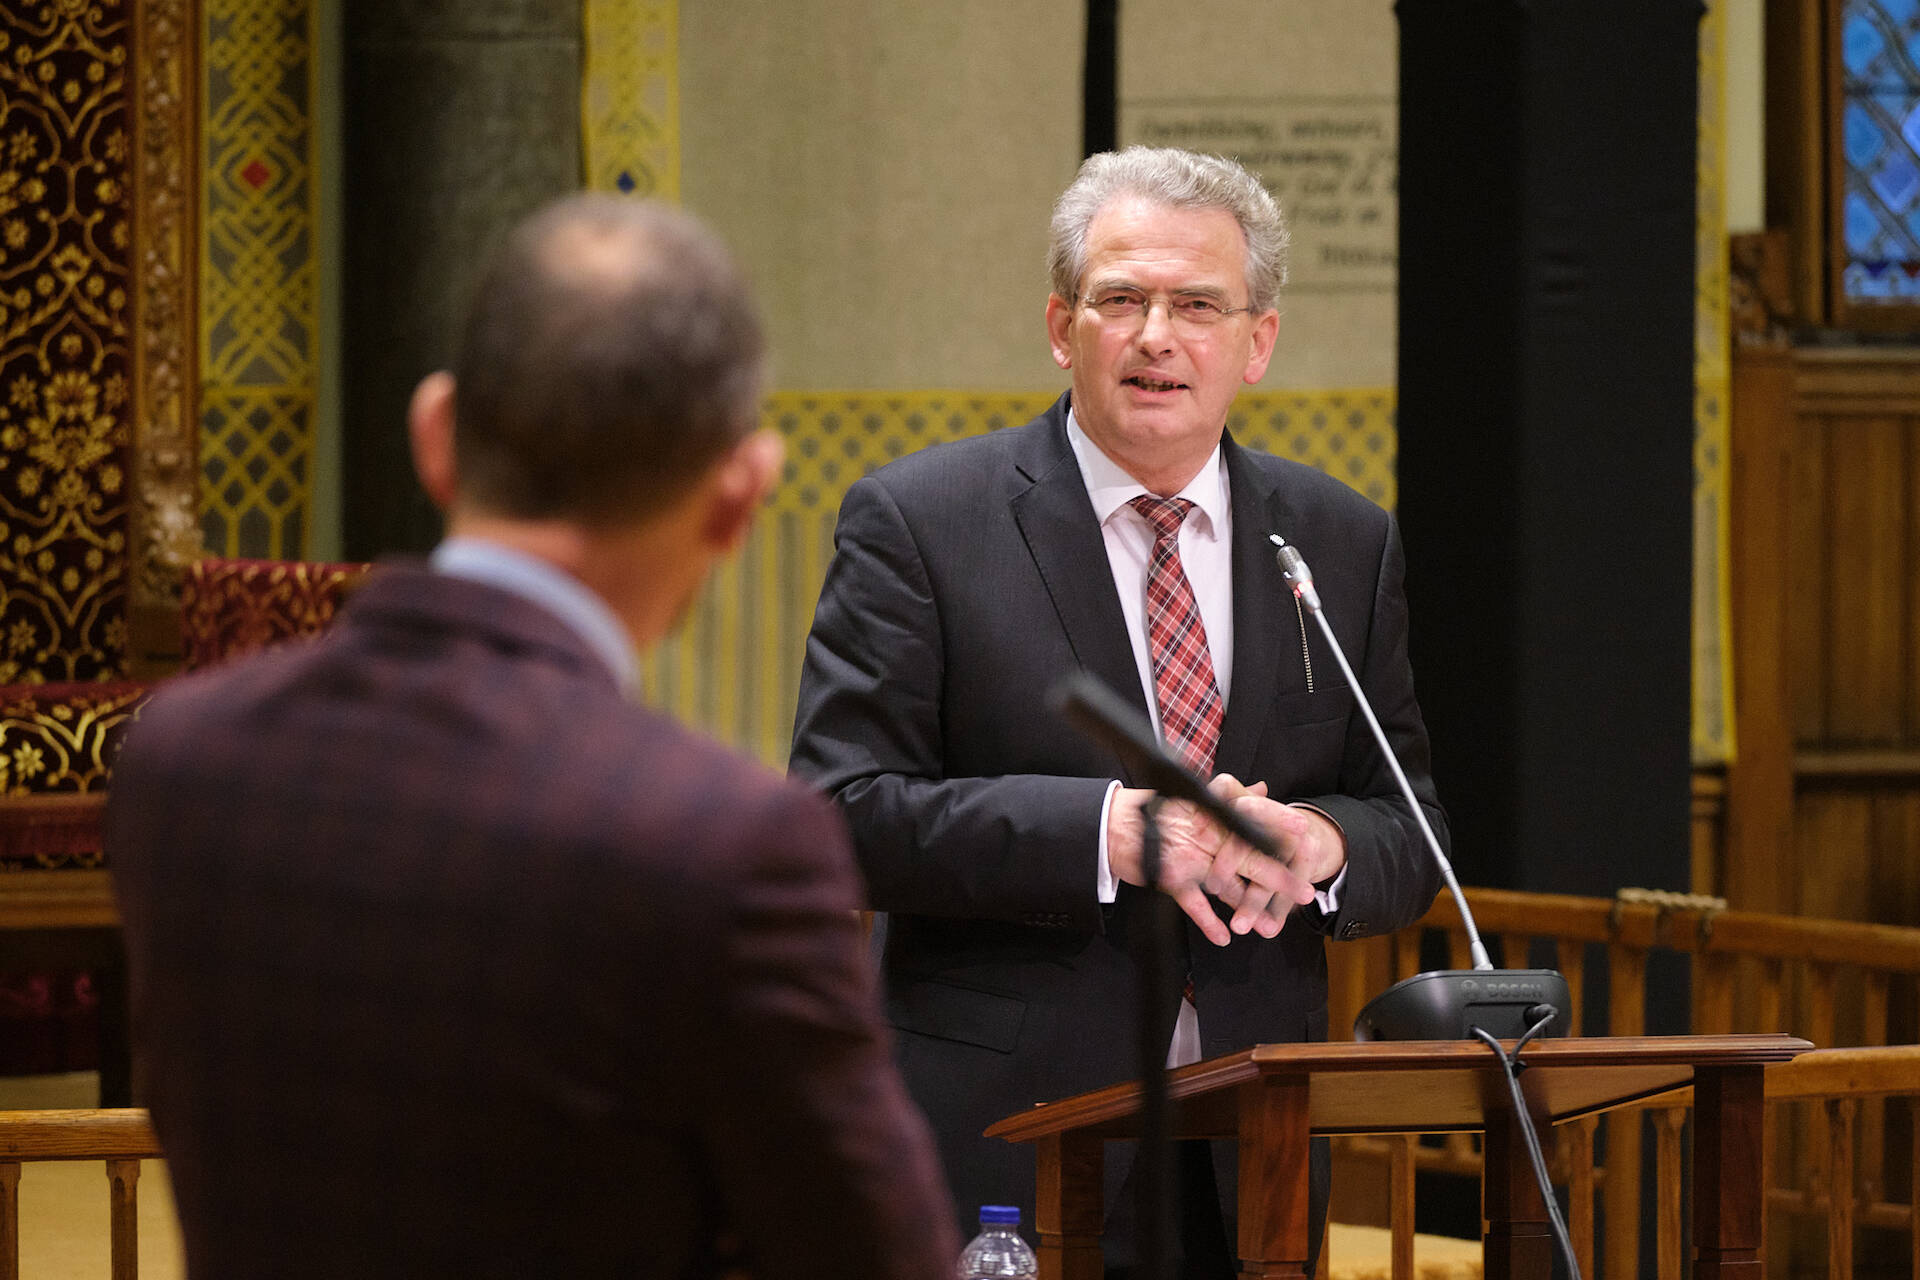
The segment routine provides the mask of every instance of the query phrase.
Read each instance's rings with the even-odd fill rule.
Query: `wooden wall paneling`
[[[1828,420],[1826,495],[1831,505],[1826,565],[1829,582],[1829,689],[1824,746],[1894,746],[1903,735],[1907,680],[1904,668],[1905,596],[1905,421],[1889,413],[1846,420]]]
[[[1826,436],[1823,423],[1803,413],[1796,415],[1791,430],[1786,558],[1788,603],[1785,663],[1791,725],[1795,744],[1820,743],[1826,734],[1828,661],[1827,622],[1830,612],[1830,586],[1827,573]],[[1781,910],[1793,911],[1792,903],[1781,903]],[[1765,573],[1764,559],[1758,572]]]
[[[1825,318],[1825,282],[1824,103],[1820,55],[1823,42],[1822,0],[1765,0],[1765,40],[1766,221],[1769,226],[1787,228],[1791,237],[1793,298],[1797,312],[1806,322],[1819,323]]]
[[[1778,912],[1789,909],[1782,881],[1792,844],[1792,718],[1789,621],[1805,611],[1793,594],[1791,580],[1780,573],[1783,550],[1792,547],[1789,500],[1794,413],[1794,357],[1789,349],[1737,346],[1731,366],[1729,496],[1731,638],[1737,751],[1727,767],[1722,842],[1712,883],[1704,885],[1697,870],[1694,891],[1722,895],[1737,909]]]
[[[1889,783],[1873,792],[1870,846],[1869,897],[1874,913],[1869,919],[1882,924],[1920,925],[1920,778],[1902,785]]]
[[[1844,788],[1802,787],[1796,801],[1794,872],[1796,889],[1793,913],[1827,919],[1864,920],[1869,906],[1867,864],[1872,816],[1871,797]],[[1806,1034],[1804,1017],[1795,1017],[1796,1034]],[[1815,1041],[1821,1047],[1831,1047],[1827,1042]]]
[[[1903,576],[1906,600],[1905,660],[1903,667],[1907,677],[1905,730],[1904,741],[1909,748],[1920,750],[1920,415],[1908,419],[1905,443],[1906,499],[1906,572]],[[1913,921],[1920,924],[1920,916]]]

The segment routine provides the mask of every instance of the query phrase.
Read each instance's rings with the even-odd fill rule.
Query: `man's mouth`
[[[1185,388],[1185,384],[1176,381],[1157,379],[1141,373],[1123,379],[1124,384],[1152,392],[1166,392]]]

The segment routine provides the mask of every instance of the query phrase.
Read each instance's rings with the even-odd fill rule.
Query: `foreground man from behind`
[[[885,995],[908,1085],[932,1120],[962,1216],[981,1201],[1018,1202],[1033,1222],[1033,1151],[980,1137],[985,1126],[1024,1107],[1134,1076],[1137,986],[1126,940],[1144,918],[1140,791],[1115,757],[1048,713],[1048,694],[1067,673],[1087,670],[1150,714],[1171,749],[1277,838],[1288,865],[1257,855],[1176,807],[1168,812],[1162,890],[1189,917],[1170,991],[1192,983],[1166,1054],[1177,1065],[1261,1043],[1326,1038],[1325,936],[1354,939],[1411,923],[1432,903],[1440,878],[1319,632],[1298,608],[1275,562],[1269,532],[1296,543],[1431,821],[1445,838],[1408,659],[1402,549],[1388,514],[1322,473],[1237,446],[1224,429],[1237,388],[1262,377],[1276,342],[1286,234],[1271,197],[1238,165],[1181,151],[1137,149],[1091,157],[1054,209],[1046,332],[1072,390],[1031,424],[908,456],[854,484],[841,507],[836,550],[807,648],[792,757],[794,771],[824,787],[847,813],[875,907],[886,912]],[[1233,1274],[1235,1164],[1229,1143],[1181,1152],[1183,1275]],[[1108,1264],[1132,1263],[1126,1145],[1107,1143]],[[1314,1159],[1316,1240],[1327,1196],[1324,1149]]]
[[[747,292],[718,241],[685,214],[633,201],[576,196],[518,228],[480,286],[453,374],[430,375],[415,394],[409,422],[418,475],[449,521],[430,566],[378,568],[322,640],[168,686],[143,715],[115,769],[108,832],[132,972],[137,1056],[170,1167],[195,1280],[303,1276],[694,1277],[748,1270],[756,1277],[944,1279],[958,1248],[928,1134],[891,1069],[856,926],[857,874],[830,806],[634,704],[635,652],[668,632],[717,558],[737,545],[780,463],[778,438],[754,431],[763,343]]]

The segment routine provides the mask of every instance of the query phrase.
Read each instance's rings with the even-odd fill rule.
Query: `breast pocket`
[[[1258,759],[1272,795],[1278,798],[1324,794],[1337,790],[1344,756],[1349,720],[1358,713],[1352,690],[1344,684],[1278,694],[1274,700],[1259,744]]]

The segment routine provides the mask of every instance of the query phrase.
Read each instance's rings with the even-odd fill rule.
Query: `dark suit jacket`
[[[137,1061],[171,1167],[191,1271],[198,1279],[322,1276],[706,1276],[739,1254],[757,1277],[946,1277],[957,1249],[928,1133],[893,1072],[856,921],[857,878],[839,821],[824,802],[623,699],[605,665],[557,618],[512,594],[409,567],[378,570],[323,639],[165,686],[129,736],[110,793],[109,844],[132,970]]]
[[[815,618],[802,677],[791,768],[831,793],[848,816],[874,907],[889,913],[884,959],[887,1004],[909,1088],[932,1120],[961,1213],[997,1199],[1032,1207],[1032,1152],[978,1137],[987,1124],[1032,1104],[1134,1075],[1136,982],[1126,942],[1143,917],[1132,885],[1104,910],[1095,894],[1099,821],[1108,780],[1132,781],[1117,755],[1085,739],[1048,710],[1048,694],[1065,673],[1087,670],[1147,713],[1099,525],[1065,434],[1065,396],[1033,423],[908,456],[855,483],[841,507],[835,556]],[[1428,745],[1409,672],[1401,545],[1388,514],[1321,472],[1227,442],[1224,447],[1232,507],[1234,667],[1215,768],[1325,810],[1345,831],[1350,861],[1337,915],[1304,910],[1273,941],[1247,935],[1220,949],[1186,925],[1204,1057],[1260,1043],[1324,1039],[1327,1029],[1324,934],[1353,938],[1401,927],[1427,910],[1440,877],[1316,625],[1297,611],[1266,537],[1277,531],[1303,549],[1326,608],[1437,833],[1447,831],[1430,782]],[[1110,1202],[1122,1169],[1109,1159]]]

